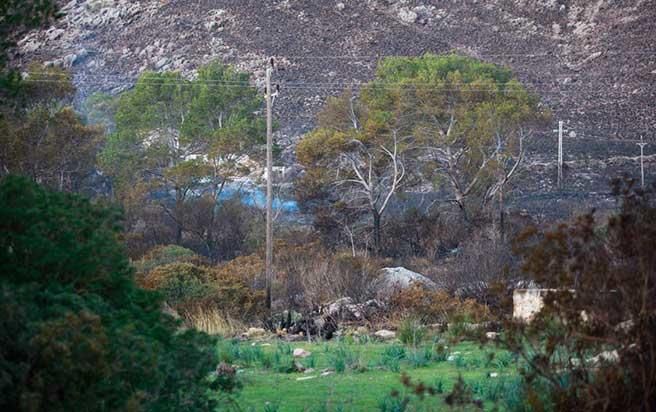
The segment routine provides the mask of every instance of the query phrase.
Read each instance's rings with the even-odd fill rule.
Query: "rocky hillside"
[[[254,73],[254,81],[260,86],[268,56],[274,56],[279,65],[274,77],[283,89],[276,108],[281,127],[279,141],[288,148],[286,160],[292,163],[293,143],[313,125],[314,115],[327,96],[371,79],[378,59],[390,55],[414,55],[454,51],[510,66],[524,83],[542,97],[545,104],[577,134],[565,142],[565,159],[568,163],[568,190],[573,193],[604,192],[609,175],[624,172],[637,176],[637,147],[633,141],[643,134],[647,140],[653,139],[656,114],[656,0],[135,0],[73,0],[62,5],[67,16],[50,29],[32,33],[22,40],[15,62],[23,64],[34,59],[71,67],[82,95],[97,90],[117,92],[130,86],[143,70],[180,70],[191,76],[199,65],[217,58]],[[547,129],[531,141],[530,168],[518,190],[527,193],[548,193],[554,185],[555,134]],[[649,157],[647,167],[656,166],[656,158]]]

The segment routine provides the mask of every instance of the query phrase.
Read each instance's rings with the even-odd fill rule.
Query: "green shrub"
[[[335,349],[331,354],[329,358],[330,365],[334,368],[337,373],[343,373],[347,369],[358,370],[360,363],[360,359],[358,354],[349,349],[344,345],[338,345]]]
[[[407,397],[403,398],[396,396],[388,395],[379,402],[378,409],[381,412],[403,412],[407,410],[409,404],[409,400]]]
[[[391,371],[396,373],[400,372],[400,361],[406,357],[406,352],[404,347],[397,345],[386,346],[381,356],[380,364],[387,369]]]
[[[398,333],[399,339],[402,343],[414,346],[418,345],[423,341],[427,334],[427,330],[418,319],[414,318],[405,318],[401,323],[398,329]]]
[[[216,364],[213,343],[207,336],[190,331],[179,333],[177,322],[160,311],[161,301],[157,294],[137,288],[132,270],[119,242],[120,216],[115,210],[96,206],[78,196],[47,191],[27,179],[7,177],[0,184],[0,335],[0,410],[27,411],[111,410],[202,411],[213,409],[217,403],[207,396],[213,390],[220,389],[221,384],[208,378]]]
[[[428,365],[432,358],[432,352],[433,352],[431,347],[425,347],[423,348],[418,348],[410,351],[407,357],[410,363],[413,368],[417,368],[424,367]]]
[[[434,345],[434,352],[432,356],[432,359],[437,362],[443,362],[447,360],[449,356],[449,352],[447,347],[442,344],[436,344],[438,345]]]
[[[177,245],[160,245],[152,249],[143,256],[141,260],[133,262],[138,274],[146,274],[158,267],[174,263],[190,263],[198,265],[203,263],[204,259],[191,250]]]

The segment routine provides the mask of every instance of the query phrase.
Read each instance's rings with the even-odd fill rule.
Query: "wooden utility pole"
[[[564,121],[559,121],[559,126],[557,130],[552,131],[558,133],[558,174],[557,185],[559,189],[562,188],[563,180],[563,162],[564,164],[563,155],[563,135],[566,131],[564,128]]]
[[[640,157],[641,177],[641,188],[644,189],[645,185],[644,164],[644,147],[648,144],[643,141],[643,136],[641,136],[641,142],[636,144],[640,147]]]
[[[273,213],[272,209],[273,203],[273,192],[272,179],[273,181],[272,152],[273,141],[272,132],[272,93],[271,80],[272,68],[268,67],[266,71],[266,97],[267,119],[267,147],[266,151],[267,163],[267,190],[266,213],[266,259],[265,263],[266,289],[266,305],[267,309],[271,310],[272,299],[271,294],[273,274]]]

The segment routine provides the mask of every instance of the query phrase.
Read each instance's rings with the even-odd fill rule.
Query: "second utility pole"
[[[267,119],[267,147],[266,151],[267,165],[267,169],[266,173],[267,179],[266,223],[266,259],[265,263],[266,289],[266,307],[270,312],[272,305],[272,299],[271,294],[273,274],[273,221],[272,204],[273,190],[272,185],[273,173],[272,160],[273,162],[272,153],[273,140],[272,135],[272,95],[271,80],[272,68],[268,67],[266,71],[266,97]]]
[[[563,135],[566,131],[564,128],[564,122],[559,120],[559,126],[557,130],[552,131],[558,133],[558,172],[557,185],[560,190],[563,184],[563,165],[564,161],[563,157]]]

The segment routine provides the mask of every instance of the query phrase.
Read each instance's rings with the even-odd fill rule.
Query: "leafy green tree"
[[[437,56],[429,54],[416,58],[386,58],[378,67],[375,79],[363,88],[360,96],[354,96],[348,91],[339,97],[330,99],[319,117],[318,127],[301,141],[297,149],[298,160],[305,166],[306,174],[299,183],[305,200],[328,198],[333,207],[347,206],[369,211],[373,225],[373,237],[376,250],[381,248],[381,219],[395,195],[410,184],[432,181],[440,188],[446,187],[451,196],[448,200],[456,203],[467,217],[469,199],[478,198],[478,211],[497,197],[501,199],[505,188],[518,171],[524,156],[523,140],[531,133],[531,127],[548,117],[541,110],[536,99],[528,93],[507,69],[470,58],[454,55]]]
[[[70,191],[79,190],[82,181],[94,171],[96,152],[102,137],[102,131],[98,128],[85,125],[70,105],[75,91],[70,74],[61,69],[35,65],[30,67],[27,78],[22,87],[9,104],[0,108],[0,177],[9,173],[27,176],[36,181],[57,189]]]
[[[0,181],[0,328],[0,409],[22,411],[118,410],[181,411],[204,411],[213,409],[212,390],[217,389],[210,378],[210,373],[216,361],[209,338],[191,331],[179,332],[177,322],[161,312],[161,300],[157,294],[140,289],[134,283],[132,270],[119,242],[119,214],[115,210],[92,205],[89,201],[75,195],[48,191],[28,179],[9,176]]]
[[[509,69],[467,57],[455,55],[439,56],[428,54],[418,58],[390,58],[383,61],[377,71],[376,78],[367,89],[367,93],[382,117],[395,119],[401,116],[411,125],[412,135],[427,157],[422,172],[439,186],[445,185],[451,193],[451,198],[466,214],[471,198],[477,198],[478,210],[503,193],[504,189],[519,170],[525,153],[523,142],[532,133],[532,127],[548,118],[548,113],[541,108],[537,99],[522,86]]]
[[[145,73],[138,81],[134,89],[120,97],[116,117],[116,132],[111,135],[100,157],[101,167],[113,177],[117,196],[124,201],[134,194],[135,189],[141,191],[139,198],[158,205],[175,224],[175,243],[180,244],[187,229],[190,201],[202,198],[215,205],[227,182],[246,171],[239,162],[263,136],[262,122],[255,113],[261,106],[261,100],[254,87],[249,86],[249,76],[217,63],[213,63],[200,70],[195,80],[186,80],[178,73]],[[216,240],[214,222],[218,208],[210,207],[210,223],[200,236],[211,250]],[[156,201],[153,193],[173,193],[173,201],[169,202],[165,195]]]
[[[366,213],[371,217],[374,249],[379,253],[381,249],[381,221],[393,197],[402,187],[406,180],[408,155],[412,148],[413,136],[408,134],[408,125],[401,116],[394,117],[378,109],[370,94],[365,91],[359,100],[348,91],[338,97],[329,99],[324,111],[320,114],[318,127],[304,138],[297,147],[297,157],[306,170],[306,174],[300,182],[301,189],[312,194],[308,197],[317,196],[317,192],[330,191],[337,195],[332,197],[333,206],[343,205]],[[348,229],[347,222],[344,229]]]

